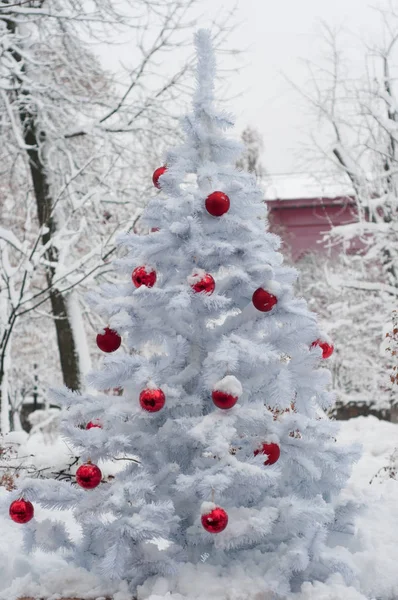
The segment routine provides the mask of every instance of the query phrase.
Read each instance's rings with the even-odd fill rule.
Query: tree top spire
[[[196,77],[196,89],[193,100],[193,104],[195,112],[202,110],[207,111],[211,106],[214,100],[214,82],[216,70],[216,60],[210,31],[206,29],[199,29],[195,35],[195,44],[197,56]]]

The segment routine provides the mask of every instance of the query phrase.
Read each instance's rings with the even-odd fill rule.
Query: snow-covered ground
[[[361,549],[354,554],[361,592],[346,588],[338,576],[333,577],[327,584],[305,585],[297,600],[393,600],[398,598],[398,481],[378,477],[370,484],[372,477],[388,463],[389,456],[398,445],[398,425],[380,421],[373,417],[361,418],[342,423],[340,435],[340,442],[359,441],[363,446],[363,456],[355,468],[344,494],[364,504],[365,508],[357,517],[357,536]],[[32,556],[25,556],[22,545],[22,526],[14,524],[7,516],[8,494],[4,488],[0,488],[0,600],[15,600],[22,596],[34,596],[44,598],[74,597],[92,599],[114,594],[116,600],[126,600],[130,597],[124,585],[118,588],[110,583],[104,584],[99,582],[96,577],[68,566],[61,556],[52,556],[38,551]],[[199,566],[186,565],[174,580],[155,578],[147,582],[139,591],[139,600],[276,600],[274,595],[263,594],[260,565],[254,565],[250,572],[242,567],[240,573],[235,566],[233,572],[221,575],[209,557]],[[35,462],[45,465],[49,456],[58,455],[62,463],[62,442],[39,449],[32,440],[26,451],[42,453]],[[36,507],[36,517],[40,520],[46,518],[48,511]],[[68,518],[68,525],[74,535],[72,520]]]

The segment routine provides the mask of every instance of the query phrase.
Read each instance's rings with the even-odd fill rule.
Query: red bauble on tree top
[[[157,276],[156,275],[156,271],[150,268],[147,269],[145,266],[140,266],[135,268],[132,274],[132,280],[134,285],[138,288],[143,285],[150,288],[155,284]]]
[[[79,485],[85,489],[92,489],[96,487],[100,484],[102,478],[102,474],[100,469],[95,465],[90,462],[82,465],[77,469],[76,474],[76,481]]]
[[[145,388],[140,394],[139,398],[141,407],[145,410],[149,412],[157,412],[161,410],[165,404],[165,400],[166,400],[164,392],[159,388]]]
[[[334,349],[334,347],[332,343],[328,341],[319,339],[316,340],[316,341],[312,343],[311,347],[314,347],[319,346],[322,350],[322,358],[325,359],[329,358],[333,353]]]
[[[12,502],[9,509],[9,514],[11,519],[15,522],[20,524],[24,524],[28,522],[33,518],[34,514],[34,508],[32,503],[23,499],[19,499]]]
[[[212,400],[217,407],[221,409],[229,409],[234,406],[243,392],[241,383],[236,377],[228,375],[218,382],[215,385],[212,392]]]
[[[117,332],[113,330],[108,327],[104,328],[104,333],[99,333],[96,338],[96,343],[100,350],[104,352],[109,353],[116,351],[121,345],[121,338]]]
[[[214,292],[215,286],[215,281],[212,276],[201,269],[196,269],[192,275],[188,277],[188,282],[192,288],[194,292],[198,293],[203,292],[210,295]]]
[[[228,211],[230,207],[230,200],[228,196],[224,193],[220,191],[215,191],[208,196],[205,201],[205,205],[207,212],[211,215],[216,217],[220,217]]]
[[[153,183],[156,188],[161,189],[161,184],[159,180],[162,175],[167,171],[167,167],[165,166],[161,166],[154,171],[152,178]]]
[[[94,428],[101,428],[102,430],[102,424],[98,421],[100,420],[96,419],[92,421],[91,421],[86,424],[86,430],[88,430]]]
[[[277,462],[280,456],[280,448],[278,444],[273,442],[268,443],[263,443],[260,448],[254,450],[254,455],[256,456],[261,453],[267,455],[268,457],[264,464],[265,465],[271,465]]]
[[[253,294],[252,299],[253,304],[256,309],[262,312],[267,312],[271,311],[273,307],[277,304],[278,300],[276,296],[262,288],[258,288]]]
[[[213,502],[203,502],[201,509],[201,519],[202,525],[207,532],[215,534],[221,532],[227,527],[228,521],[228,516],[225,510],[221,508],[216,506]]]

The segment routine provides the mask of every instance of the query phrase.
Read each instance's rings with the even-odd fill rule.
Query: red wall
[[[308,251],[321,251],[326,252],[326,247],[322,239],[324,233],[330,230],[331,226],[353,223],[357,220],[355,202],[351,197],[338,197],[336,198],[315,198],[272,200],[267,201],[270,230],[280,235],[284,244],[283,250],[290,252],[294,261],[300,258]],[[360,242],[354,242],[350,250],[354,252],[360,248]]]

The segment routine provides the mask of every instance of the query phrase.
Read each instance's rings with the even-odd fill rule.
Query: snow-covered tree
[[[145,199],[145,181],[165,141],[172,139],[174,132],[172,115],[185,93],[184,80],[190,60],[178,61],[174,71],[164,69],[165,58],[184,45],[184,34],[194,15],[195,0],[127,0],[122,4],[112,0],[28,0],[21,3],[11,0],[0,3],[0,64],[1,164],[0,207],[2,218],[0,233],[0,312],[0,389],[4,399],[2,430],[8,430],[7,400],[15,395],[7,365],[17,365],[27,374],[26,353],[20,350],[28,338],[34,356],[40,354],[43,346],[55,353],[57,344],[63,381],[69,388],[78,389],[89,364],[81,317],[86,307],[82,299],[86,284],[101,272],[114,249],[114,237],[119,228],[129,229],[133,224]],[[124,60],[124,71],[113,74],[106,72],[93,52],[93,42],[102,48],[129,38],[132,55]],[[41,316],[42,321],[34,334],[30,324]]]
[[[357,222],[332,228],[328,236],[330,243],[341,247],[345,255],[333,276],[334,284],[341,289],[340,313],[350,331],[350,337],[355,331],[357,344],[365,380],[369,381],[369,359],[374,360],[372,371],[373,381],[370,387],[374,395],[386,396],[387,392],[385,375],[389,358],[382,346],[386,332],[392,330],[391,315],[397,305],[398,293],[398,204],[397,173],[398,151],[397,144],[398,100],[395,77],[396,66],[398,62],[398,14],[391,2],[387,8],[377,11],[381,18],[380,34],[373,32],[373,38],[382,40],[362,46],[363,63],[362,76],[359,72],[360,61],[355,61],[354,68],[344,50],[347,40],[328,27],[323,28],[326,47],[326,61],[319,66],[311,65],[313,87],[307,86],[305,94],[315,109],[317,119],[310,147],[311,168],[327,173],[326,177],[343,180],[351,186],[356,203]],[[369,388],[362,393],[368,396]]]
[[[348,405],[354,410],[366,413],[370,411],[382,415],[390,414],[391,392],[386,375],[391,368],[391,355],[386,351],[384,295],[347,286],[347,283],[358,279],[358,274],[364,272],[362,256],[347,256],[337,252],[332,256],[326,256],[322,253],[307,254],[294,265],[302,272],[297,284],[300,292],[308,300],[310,308],[317,313],[322,330],[333,339],[335,349],[329,365],[332,375],[333,388],[336,394],[336,406],[332,409],[338,413],[347,414]],[[371,275],[371,270],[367,267],[363,277]],[[371,306],[372,318],[368,317]]]
[[[74,482],[24,480],[14,494],[9,513],[16,522],[25,523],[27,547],[54,551],[60,547],[80,565],[105,577],[127,580],[132,590],[151,575],[171,575],[186,561],[199,566],[206,552],[221,569],[262,564],[265,593],[279,599],[299,590],[303,581],[323,581],[338,571],[348,582],[354,578],[349,552],[339,545],[352,533],[353,507],[337,497],[349,475],[354,451],[335,442],[336,424],[324,415],[334,399],[329,387],[330,375],[321,362],[330,350],[304,300],[294,296],[295,270],[282,265],[278,236],[264,232],[266,208],[254,177],[233,167],[242,147],[223,132],[234,124],[229,115],[216,109],[214,99],[215,60],[208,31],[197,33],[197,84],[191,113],[183,120],[185,143],[167,153],[164,167],[154,173],[154,183],[161,190],[150,200],[142,219],[152,232],[148,236],[124,235],[121,240],[126,253],[116,264],[125,276],[125,283],[104,288],[92,297],[106,327],[98,333],[97,344],[108,354],[101,369],[91,374],[88,382],[97,388],[97,395],[64,389],[56,392],[56,400],[65,406],[62,433],[81,460]],[[47,519],[38,523],[33,517],[34,505],[72,511],[81,527],[81,538],[73,542],[63,524]],[[108,396],[102,390],[122,387],[120,395]]]
[[[397,400],[398,368],[398,312],[393,310],[392,321],[393,325],[392,330],[386,333],[387,344],[386,351],[390,355],[392,364],[390,366],[389,376],[390,392],[393,399],[391,403],[391,420],[396,423],[398,420],[397,409],[398,405]],[[384,480],[388,478],[397,479],[398,473],[398,448],[396,447],[390,456],[388,463],[376,472],[370,483],[372,483],[376,480]]]
[[[392,367],[390,373],[390,383],[395,387],[398,383],[398,318],[398,312],[393,310],[392,320],[393,326],[392,330],[386,333],[387,342],[387,346],[386,351],[391,355],[393,362]]]
[[[261,156],[263,148],[263,140],[261,135],[257,130],[249,126],[244,129],[241,138],[244,145],[244,150],[241,157],[237,160],[237,167],[246,170],[250,173],[253,173],[259,181],[265,175],[265,171],[261,161]]]

